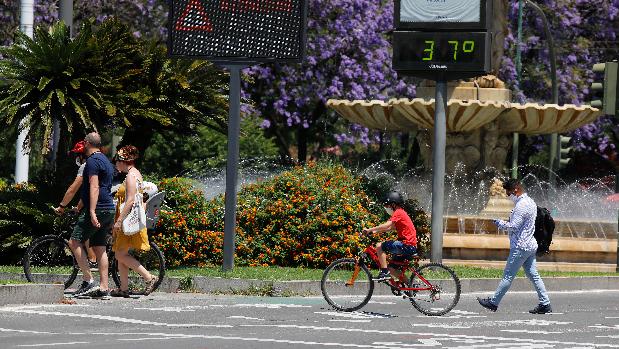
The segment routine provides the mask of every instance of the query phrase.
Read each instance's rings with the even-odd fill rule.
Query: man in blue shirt
[[[508,221],[498,220],[494,221],[499,229],[508,231],[510,242],[510,251],[502,279],[493,297],[484,299],[477,298],[479,303],[484,307],[492,311],[496,311],[501,300],[510,287],[512,282],[521,266],[523,266],[527,277],[531,280],[537,292],[539,300],[538,306],[528,312],[535,314],[543,314],[552,312],[550,301],[543,282],[536,268],[536,253],[538,246],[534,236],[537,205],[525,192],[518,180],[514,179],[509,179],[502,185],[509,197],[516,204]]]
[[[85,138],[86,165],[84,169],[80,203],[78,203],[79,217],[69,242],[83,275],[83,281],[79,289],[75,292],[76,296],[85,295],[104,298],[110,298],[110,293],[108,287],[108,260],[106,250],[107,241],[110,235],[114,223],[115,209],[111,188],[113,173],[113,166],[106,156],[100,152],[101,139],[98,133],[94,132],[88,134]],[[87,257],[83,245],[86,240],[90,240],[90,245],[94,250],[98,264],[100,279],[100,286],[96,286],[89,268]]]

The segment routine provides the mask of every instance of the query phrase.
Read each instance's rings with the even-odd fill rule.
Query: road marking
[[[68,313],[49,311],[13,308],[9,310],[0,308],[0,311],[41,315],[48,315],[83,318],[106,320],[116,322],[137,324],[157,326],[174,327],[203,327],[226,328],[230,328],[234,326],[230,325],[208,324],[170,324],[136,319],[124,318],[120,317],[79,313]]]
[[[240,327],[268,327],[289,328],[304,329],[308,330],[325,331],[363,333],[367,334],[370,333],[396,335],[425,336],[441,336],[445,338],[454,338],[475,339],[486,340],[511,341],[517,343],[526,343],[528,348],[534,348],[549,347],[545,344],[556,345],[579,345],[612,348],[619,348],[619,344],[600,344],[573,342],[566,342],[549,340],[520,338],[496,337],[477,335],[438,334],[423,332],[394,331],[392,330],[378,330],[358,328],[337,328],[322,326],[283,324],[245,324]]]
[[[154,311],[173,312],[195,312],[195,309],[184,309],[181,307],[166,307],[154,308],[138,307],[133,308],[136,310],[147,310]]]
[[[57,334],[53,332],[52,332],[30,331],[32,330],[22,330],[14,329],[0,328],[0,332],[14,332],[23,333],[42,334]]]
[[[64,343],[48,343],[34,344],[30,344],[16,345],[19,347],[33,347],[52,346],[60,346],[69,345],[84,344],[88,344],[91,342],[66,342]]]
[[[468,329],[472,328],[471,326],[467,326],[451,325],[434,323],[426,324],[414,323],[410,323],[411,326],[418,327],[440,328],[449,329]]]
[[[250,320],[265,321],[265,319],[259,318],[250,317],[244,316],[228,316],[228,318],[233,319],[243,319]]]
[[[546,331],[536,330],[516,329],[504,329],[499,331],[504,332],[516,333],[531,334],[560,334],[564,332],[556,331]]]
[[[365,312],[346,312],[326,311],[321,312],[313,312],[316,314],[326,315],[330,316],[347,318],[354,319],[366,319],[387,318],[393,318],[394,316],[386,314],[373,313]]]
[[[491,321],[491,323],[496,324],[511,324],[520,325],[539,326],[562,325],[573,324],[573,322],[552,321],[548,320],[534,319],[524,319],[520,320],[503,320]]]
[[[337,319],[330,319],[329,322],[342,322],[359,323],[368,323],[372,321],[370,320],[359,320]]]

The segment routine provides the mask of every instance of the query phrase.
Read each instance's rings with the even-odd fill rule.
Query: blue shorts
[[[417,254],[417,250],[415,246],[405,244],[398,240],[393,241],[387,241],[383,242],[381,246],[382,250],[389,253],[393,255],[399,255],[408,256]]]

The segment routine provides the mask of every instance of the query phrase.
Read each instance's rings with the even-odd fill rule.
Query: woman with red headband
[[[128,175],[125,180],[116,193],[117,203],[117,210],[113,233],[114,242],[112,248],[118,263],[121,284],[119,290],[112,291],[111,295],[117,297],[129,297],[128,280],[128,272],[130,268],[141,275],[145,283],[145,288],[144,295],[150,294],[154,289],[157,279],[147,269],[143,267],[139,261],[129,254],[129,249],[147,251],[150,249],[146,227],[133,235],[126,235],[123,231],[122,221],[128,216],[135,201],[136,193],[143,193],[143,179],[141,174],[135,166],[135,161],[139,156],[139,151],[135,146],[127,145],[120,149],[115,156],[115,163],[117,170]],[[121,206],[124,202],[124,205],[121,211]],[[143,201],[139,203],[143,205]]]

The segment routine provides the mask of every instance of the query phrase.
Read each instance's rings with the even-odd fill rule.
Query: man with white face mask
[[[417,243],[416,230],[410,217],[403,208],[404,201],[400,193],[393,191],[388,193],[383,202],[386,211],[390,216],[390,220],[376,227],[367,229],[363,229],[363,233],[383,232],[391,230],[396,230],[398,235],[398,240],[381,242],[376,244],[376,248],[381,270],[378,276],[373,280],[380,281],[386,281],[392,278],[391,271],[396,272],[395,268],[389,268],[387,261],[387,253],[394,255],[392,261],[402,259],[417,253]]]
[[[484,307],[492,311],[496,311],[501,300],[510,287],[512,282],[521,266],[523,266],[527,277],[531,280],[537,292],[539,300],[538,306],[528,312],[535,314],[543,314],[552,312],[550,301],[543,282],[536,268],[536,253],[538,246],[534,236],[537,205],[525,192],[518,180],[510,179],[504,183],[503,187],[511,200],[516,204],[511,213],[509,221],[493,220],[500,230],[508,230],[510,242],[510,251],[504,271],[503,277],[493,297],[484,299],[477,298],[479,303]]]
[[[67,207],[74,197],[77,192],[82,187],[84,169],[86,165],[85,156],[85,141],[82,140],[76,143],[71,151],[69,151],[69,155],[75,156],[75,163],[78,168],[76,176],[72,184],[68,188],[63,197],[58,207],[54,208],[55,213],[59,215],[64,214]],[[89,247],[89,243],[87,240],[86,244],[88,255],[89,268],[93,269],[97,269],[96,257],[93,249]]]

